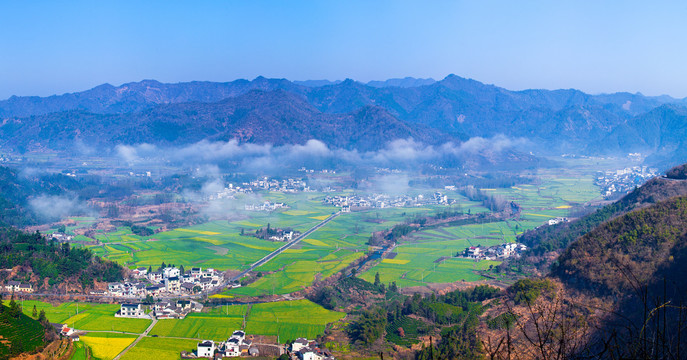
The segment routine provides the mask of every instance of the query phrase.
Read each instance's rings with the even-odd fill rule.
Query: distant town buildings
[[[241,185],[246,187],[250,187],[253,189],[259,189],[271,191],[287,193],[306,192],[312,191],[304,180],[291,178],[280,180],[272,179],[267,177],[263,177]]]
[[[340,195],[332,196],[328,196],[323,200],[323,204],[331,205],[342,208],[341,212],[350,212],[352,208],[377,208],[400,207],[414,207],[435,204],[447,205],[456,202],[440,192],[436,192],[428,196],[422,195],[418,195],[414,197],[407,195],[392,196],[385,194],[357,195],[356,194],[347,196]]]
[[[641,185],[652,178],[658,176],[658,170],[654,168],[650,168],[646,166],[636,166],[612,171],[598,172],[595,184],[601,188],[603,196],[606,198],[613,198],[618,195],[628,193],[636,187]]]
[[[286,204],[282,203],[272,203],[268,201],[266,201],[261,204],[247,204],[243,207],[247,211],[261,211],[270,212],[274,211],[278,209],[284,209],[289,207]]]
[[[53,239],[59,242],[68,242],[73,240],[73,236],[72,235],[68,235],[64,233],[59,232],[55,232],[50,235],[52,239]]]
[[[145,306],[139,303],[124,303],[120,304],[120,309],[115,313],[115,317],[134,318],[147,318],[145,319],[155,318],[159,320],[164,319],[184,319],[190,312],[200,312],[204,306],[198,302],[187,300],[177,300],[179,301],[167,302],[162,302],[149,306]]]

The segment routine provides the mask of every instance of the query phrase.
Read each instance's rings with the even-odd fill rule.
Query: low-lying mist
[[[278,174],[288,169],[306,168],[365,167],[378,167],[411,170],[417,169],[418,166],[430,164],[449,168],[462,167],[467,163],[474,163],[474,158],[486,158],[493,162],[501,162],[501,155],[527,143],[525,139],[511,139],[501,134],[491,138],[474,137],[460,144],[448,143],[438,146],[427,145],[411,139],[398,139],[390,142],[377,151],[362,151],[331,148],[321,141],[312,139],[303,144],[276,146],[265,144],[240,143],[236,140],[221,142],[204,141],[181,147],[159,147],[151,144],[119,145],[115,148],[115,152],[120,159],[130,164],[160,163],[160,161],[176,165],[195,168],[203,164],[215,165],[223,169],[229,167],[239,172],[266,174]]]

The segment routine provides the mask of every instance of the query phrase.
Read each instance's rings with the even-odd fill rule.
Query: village
[[[459,257],[480,260],[491,260],[504,259],[512,257],[519,257],[523,252],[527,250],[527,246],[519,243],[504,243],[499,245],[487,247],[478,245],[467,248],[462,252],[459,253],[455,256]]]
[[[224,277],[221,273],[211,268],[204,270],[198,266],[184,272],[183,266],[179,268],[172,266],[165,266],[156,271],[151,271],[151,268],[140,267],[132,271],[132,277],[139,281],[127,281],[123,282],[109,283],[107,291],[91,291],[91,295],[108,295],[118,297],[132,297],[161,296],[188,295],[197,294],[203,292],[208,292],[222,285]],[[233,287],[238,287],[240,284],[232,284]]]
[[[245,204],[243,208],[247,211],[266,212],[270,212],[275,211],[279,209],[286,209],[290,207],[283,203],[273,203],[269,201],[266,201],[260,204]]]
[[[281,180],[273,179],[267,177],[264,177],[248,182],[241,184],[245,187],[249,187],[253,189],[259,189],[271,191],[287,193],[306,192],[312,191],[305,181],[298,179],[289,178]]]
[[[225,357],[231,357],[250,356],[252,357],[269,355],[276,356],[287,354],[291,360],[336,360],[327,349],[323,348],[315,341],[302,338],[298,338],[286,346],[267,344],[259,344],[252,340],[244,331],[237,330],[233,332],[230,338],[223,342],[216,342],[212,340],[204,340],[198,343],[195,351],[188,352],[182,351],[180,355],[182,359],[196,359],[200,358],[213,359],[221,359]]]
[[[635,166],[613,171],[599,172],[595,181],[595,185],[599,186],[604,197],[608,199],[630,192],[636,187],[644,183],[654,177],[658,176],[658,169],[652,168],[645,166]]]
[[[258,342],[255,336],[248,335],[242,330],[235,330],[226,341],[201,340],[196,344],[196,349],[189,351],[180,351],[180,359],[219,359],[233,357],[279,356],[286,354],[292,360],[335,360],[334,356],[325,348],[319,345],[316,341],[303,338],[299,338],[287,344],[270,344]],[[148,310],[141,304],[121,304],[120,310],[116,312],[115,317],[164,320],[165,319],[183,319],[189,312],[199,312],[203,309],[202,305],[194,301],[179,300],[174,302],[167,302],[148,306]],[[60,336],[66,337],[74,341],[80,341],[80,336],[89,333],[71,327],[67,324],[51,323]]]
[[[428,196],[425,196],[421,194],[414,197],[407,195],[392,196],[385,194],[357,195],[344,196],[340,195],[332,196],[328,196],[323,200],[323,204],[331,205],[342,208],[342,212],[349,212],[353,208],[378,208],[401,207],[416,207],[434,204],[445,205],[452,204],[456,202],[440,192],[436,192]]]

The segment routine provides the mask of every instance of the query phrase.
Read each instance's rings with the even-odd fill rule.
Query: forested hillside
[[[683,165],[670,170],[666,178],[655,178],[617,202],[579,220],[562,226],[546,226],[526,234],[522,239],[534,245],[533,253],[522,261],[532,261],[537,251],[558,250],[561,254],[553,263],[549,277],[541,280],[526,280],[532,284],[516,283],[532,295],[518,297],[513,286],[509,291],[510,295],[490,316],[510,317],[513,329],[511,341],[513,348],[495,346],[491,350],[498,354],[497,358],[506,358],[510,351],[548,357],[563,354],[563,358],[574,356],[597,358],[682,358],[681,351],[687,344],[687,337],[681,334],[687,325],[685,313],[687,280],[684,275],[687,269],[687,181],[681,180],[687,167]],[[508,335],[502,330],[489,330],[482,336],[505,340]],[[537,290],[535,284],[548,284],[543,291]]]
[[[21,266],[21,271],[11,276],[11,280],[31,283],[36,288],[49,287],[67,281],[80,285],[85,289],[93,286],[95,281],[108,282],[117,281],[123,278],[124,270],[120,265],[93,255],[89,249],[80,249],[70,247],[69,243],[60,244],[53,240],[48,240],[39,233],[27,234],[15,229],[6,227],[0,229],[0,268],[6,269]],[[2,272],[0,276],[8,276],[8,272]]]
[[[675,180],[680,178],[685,171],[686,164],[669,170],[667,178],[654,178],[613,204],[608,205],[596,211],[570,223],[562,223],[552,226],[543,226],[525,233],[519,237],[519,241],[527,245],[531,248],[525,255],[523,261],[538,266],[541,270],[545,271],[550,262],[541,256],[551,251],[561,251],[574,241],[603,223],[613,218],[639,208],[645,207],[670,198],[687,195],[687,181]]]

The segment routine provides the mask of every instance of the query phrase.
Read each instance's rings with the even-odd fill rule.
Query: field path
[[[153,320],[149,327],[142,333],[140,334],[138,338],[127,347],[114,358],[113,360],[119,360],[127,351],[133,347],[144,337],[148,335],[148,334],[158,322],[158,319],[154,318],[153,319]]]

